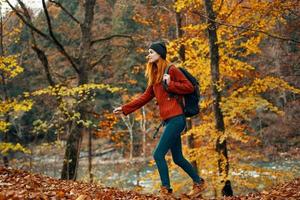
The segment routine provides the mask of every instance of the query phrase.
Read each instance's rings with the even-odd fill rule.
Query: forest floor
[[[72,181],[60,180],[38,174],[33,174],[25,171],[0,167],[0,200],[6,200],[10,199],[17,200],[32,199],[49,200],[63,199],[86,200],[97,199],[105,200],[126,199],[130,200],[135,199],[159,199],[157,196],[149,194],[142,194],[132,191],[124,191],[113,188],[103,187],[98,185],[87,183]],[[292,181],[276,186],[270,190],[244,196],[225,198],[227,200],[262,199],[288,199],[295,200],[300,199],[300,178],[299,178]]]

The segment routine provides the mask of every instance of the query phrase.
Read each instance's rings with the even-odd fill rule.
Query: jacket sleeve
[[[191,93],[194,91],[194,87],[192,84],[179,69],[173,66],[169,68],[170,79],[171,79],[169,84],[167,88],[167,91],[173,93],[182,95]]]
[[[143,106],[151,100],[152,100],[155,95],[154,96],[153,86],[149,86],[142,95],[139,96],[139,97],[124,105],[122,107],[123,114],[127,115],[142,107]]]

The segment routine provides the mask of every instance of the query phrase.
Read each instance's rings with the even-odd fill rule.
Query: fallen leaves
[[[159,200],[160,198],[154,195],[139,194],[139,193],[132,191],[124,191],[114,188],[102,187],[98,185],[80,182],[64,180],[60,180],[37,174],[33,174],[21,170],[11,169],[0,167],[0,200],[22,200],[26,199],[43,200],[70,200],[68,199],[77,200],[123,200],[127,199],[134,200]],[[249,194],[244,196],[223,198],[225,200],[258,200],[262,199],[266,200],[271,199],[293,200],[300,199],[300,177],[290,182],[279,185],[268,191],[262,191],[261,193]]]
[[[261,193],[249,194],[244,196],[238,197],[234,197],[224,198],[224,200],[250,200],[262,200],[260,199],[267,200],[296,200],[300,199],[300,178],[297,178],[290,182],[275,186],[271,190],[265,191],[259,192]]]
[[[119,199],[117,200],[128,199],[140,199],[144,200],[151,199],[160,199],[153,195],[147,195],[139,194],[133,191],[123,191],[113,188],[104,188],[99,186],[99,185],[80,182],[64,180],[59,180],[49,177],[37,174],[31,174],[27,172],[21,170],[11,169],[0,167],[0,200],[6,200],[10,199],[17,200],[31,199],[38,200],[66,200],[70,199],[75,200],[90,200],[95,199],[104,200]]]

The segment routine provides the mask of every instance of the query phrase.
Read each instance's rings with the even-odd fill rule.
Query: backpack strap
[[[165,123],[166,122],[162,121],[161,122],[157,128],[156,129],[156,130],[153,135],[152,138],[155,139],[158,133],[160,128],[162,128],[160,127],[165,125]]]
[[[170,69],[172,65],[173,65],[175,64],[172,63],[168,64],[168,65],[165,70],[164,73],[165,74],[169,74],[169,69]],[[164,89],[167,91],[168,86],[163,80],[162,84]],[[170,92],[169,95],[170,97]]]
[[[169,96],[169,98],[174,98],[176,99],[178,103],[181,107],[184,113],[184,104],[181,100],[180,102],[179,95],[172,93],[167,90],[168,86],[164,81],[162,83],[163,87],[168,94]],[[169,74],[169,69],[170,69],[172,65],[173,65],[175,64],[171,63],[166,67],[164,74]]]

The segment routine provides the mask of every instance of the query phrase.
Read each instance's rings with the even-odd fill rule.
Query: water
[[[251,162],[251,164],[258,167],[262,167],[270,169],[282,170],[289,171],[295,171],[295,174],[299,176],[300,176],[300,160],[289,160],[287,159],[285,160],[270,162],[261,161]]]
[[[144,163],[128,164],[102,165],[97,165],[93,166],[94,175],[96,182],[100,183],[108,187],[115,187],[127,190],[132,190],[139,186],[143,188],[140,192],[147,193],[152,193],[158,190],[160,183],[159,177],[157,174],[157,170],[156,166],[149,166],[148,163],[142,162]],[[270,184],[278,184],[280,181],[281,171],[292,173],[294,177],[300,176],[300,160],[280,160],[282,161],[266,162],[260,161],[248,163],[242,163],[250,166],[249,170],[245,170],[239,169],[230,173],[234,191],[236,195],[245,194],[252,192],[257,192],[270,187]],[[174,172],[170,172],[171,184],[183,181],[187,181],[190,177]],[[201,175],[210,176],[209,170],[201,170]],[[189,187],[184,185],[185,188],[177,189],[179,193],[183,191],[186,192]],[[252,184],[255,185],[255,189],[247,186]],[[241,184],[240,180],[243,180],[245,184]],[[214,194],[210,193],[206,196],[211,196]],[[155,172],[157,176],[154,176]],[[277,174],[273,171],[278,172]],[[212,188],[208,190],[214,189]]]
[[[280,182],[285,179],[285,181],[300,176],[300,160],[286,160],[272,161],[273,162],[258,161],[246,163],[233,163],[230,173],[230,178],[235,194],[243,194],[260,191]],[[160,185],[160,181],[155,164],[149,167],[149,162],[138,162],[130,164],[125,162],[121,164],[101,164],[100,157],[94,157],[93,162],[92,170],[94,183],[95,182],[107,187],[114,187],[127,190],[133,190],[138,188],[140,192],[147,193],[152,193],[157,191]],[[32,160],[33,164],[32,172],[39,173],[58,178],[60,178],[63,154],[59,156],[55,154],[51,156],[47,155],[34,155]],[[89,182],[88,165],[87,157],[80,159],[80,164],[78,170],[78,179]],[[171,184],[178,183],[186,183],[190,178],[186,175],[180,174],[176,171],[170,172]],[[211,184],[212,169],[201,169],[200,173],[207,179],[208,183]],[[180,192],[188,190],[191,184],[183,184],[182,188],[176,188],[176,191]],[[22,164],[18,158],[15,163],[16,167],[14,168],[19,168]],[[285,178],[283,173],[290,173],[291,176]],[[247,168],[240,168],[239,165],[247,165]],[[214,190],[213,186],[207,190],[212,191]],[[237,167],[233,170],[233,164]],[[211,193],[206,196],[214,196]]]

